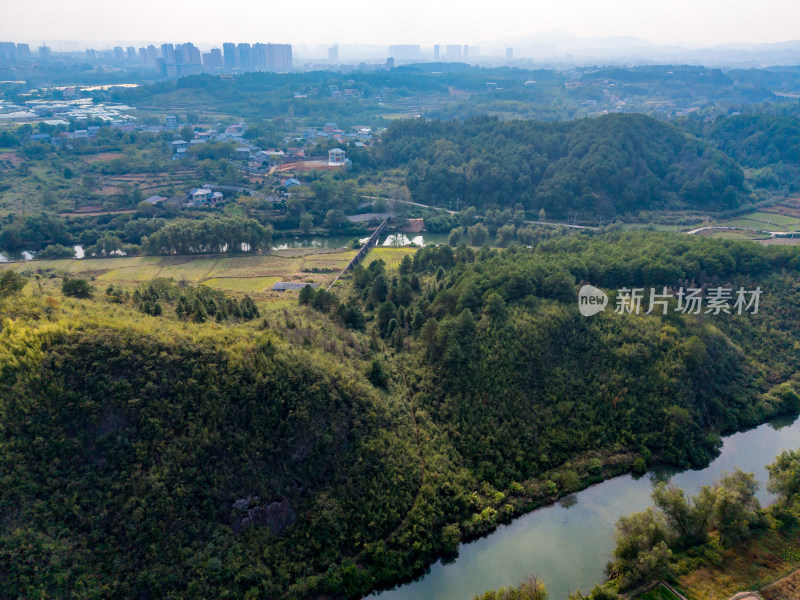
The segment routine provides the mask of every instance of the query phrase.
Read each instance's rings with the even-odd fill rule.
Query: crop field
[[[340,271],[345,268],[352,258],[356,255],[356,250],[345,252],[338,252],[321,255],[313,255],[305,258],[302,267],[304,271],[324,270],[333,271]]]
[[[261,256],[226,257],[218,259],[215,266],[208,276],[213,278],[226,277],[260,277],[269,276],[289,278],[300,272],[303,261],[303,256],[288,256],[281,254],[269,254]]]
[[[413,256],[417,249],[413,247],[377,247],[370,251],[363,263],[365,267],[375,260],[383,260],[388,268],[397,268],[405,255]]]
[[[96,288],[103,289],[109,285],[130,289],[142,282],[158,277],[165,277],[194,284],[204,284],[217,289],[237,293],[245,293],[262,298],[277,298],[278,294],[270,290],[276,281],[303,281],[327,285],[347,264],[356,251],[331,251],[308,249],[292,249],[254,256],[156,256],[44,260],[7,263],[0,263],[0,270],[11,269],[44,277],[72,276],[90,279]],[[384,259],[389,266],[397,266],[404,255],[412,253],[414,248],[377,248],[370,253],[368,260]]]

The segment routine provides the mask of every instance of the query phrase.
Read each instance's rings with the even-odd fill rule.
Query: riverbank
[[[655,466],[645,477],[630,476],[635,454],[615,454],[594,481],[606,479],[595,485],[587,479],[580,480],[574,491],[534,497],[532,491],[546,487],[545,479],[519,484],[524,490],[503,498],[493,526],[489,526],[485,517],[471,518],[473,528],[464,528],[458,556],[448,561],[440,560],[430,567],[421,578],[369,597],[381,600],[468,600],[488,590],[514,585],[533,573],[546,584],[550,600],[566,600],[569,593],[578,590],[585,592],[605,580],[605,565],[610,560],[614,545],[614,526],[619,517],[651,507],[652,482],[668,478],[691,494],[737,466],[755,473],[762,486],[759,496],[763,504],[772,500],[763,485],[767,479],[765,468],[781,450],[796,446],[800,436],[800,419],[793,415],[727,436],[720,455],[706,469],[680,472]],[[571,462],[569,470],[582,474],[591,462],[590,456]],[[563,480],[565,470],[545,474],[553,480]],[[697,596],[689,600],[708,600],[709,596]],[[484,510],[481,515],[491,515],[492,511]],[[483,520],[483,528],[473,527]],[[731,594],[713,597],[721,600]],[[734,590],[749,589],[744,585]]]
[[[787,531],[769,529],[759,533],[745,542],[722,552],[711,560],[704,559],[702,564],[695,569],[677,578],[675,587],[690,600],[705,600],[713,598],[728,598],[746,590],[759,590],[766,600],[796,600],[797,596],[786,596],[784,588],[791,589],[796,579],[800,582],[800,526]],[[787,579],[793,573],[794,577]]]

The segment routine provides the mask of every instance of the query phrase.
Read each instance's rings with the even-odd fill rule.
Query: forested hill
[[[751,425],[783,412],[800,410],[799,248],[645,233],[629,233],[572,235],[501,251],[427,246],[392,269],[379,260],[355,269],[352,279],[331,291],[305,289],[298,302],[261,303],[259,319],[197,319],[162,299],[164,311],[144,310],[135,301],[158,291],[153,281],[127,302],[124,295],[75,299],[46,277],[0,277],[0,598],[360,598],[371,590],[421,572],[439,556],[455,553],[461,540],[487,532],[505,520],[606,477],[645,468],[655,460],[681,465],[699,465],[713,456],[721,432]],[[583,279],[610,291],[621,286],[698,285],[761,286],[764,294],[758,315],[618,315],[610,309],[589,319],[578,314],[575,291]]]
[[[462,206],[472,205],[479,209],[521,205],[530,210],[545,209],[547,215],[562,219],[575,210],[587,217],[608,219],[618,214],[656,209],[675,209],[718,210],[736,207],[743,191],[744,172],[730,157],[668,124],[640,114],[612,114],[601,117],[568,122],[504,121],[488,117],[480,117],[461,122],[407,120],[395,122],[382,137],[376,151],[376,159],[383,167],[406,167],[408,187],[417,201],[433,204],[437,199],[459,197]]]

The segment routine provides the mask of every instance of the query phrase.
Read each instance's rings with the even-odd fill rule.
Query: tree
[[[314,288],[310,285],[306,285],[300,289],[298,297],[299,303],[301,305],[309,305],[314,296]]]
[[[662,517],[651,508],[643,512],[635,513],[618,520],[615,530],[616,546],[614,550],[615,561],[610,566],[612,572],[621,576],[623,587],[629,588],[641,582],[660,578],[668,572],[670,559],[672,554],[666,542],[668,536],[666,527]]]
[[[704,487],[698,495],[693,498],[688,498],[684,491],[673,484],[667,484],[660,482],[651,494],[656,506],[665,517],[671,540],[679,547],[689,547],[701,544],[707,540],[714,506],[714,494],[708,486]]]
[[[145,217],[149,217],[154,215],[156,211],[156,207],[152,204],[145,200],[141,200],[137,205],[137,213]]]
[[[53,259],[62,258],[69,258],[74,257],[75,253],[74,249],[70,247],[58,244],[50,244],[36,257],[39,258]]]
[[[713,511],[714,524],[719,533],[721,545],[730,547],[747,536],[751,527],[757,523],[760,506],[755,496],[758,486],[752,473],[746,473],[737,468],[733,473],[724,475],[715,489]]]
[[[26,278],[22,275],[12,270],[6,270],[0,278],[0,298],[4,298],[17,293],[24,288],[27,282]]]
[[[367,378],[375,387],[386,388],[388,384],[388,377],[379,358],[374,358],[367,372]]]
[[[304,234],[308,235],[310,231],[313,226],[313,219],[312,215],[306,212],[302,214],[299,225]]]
[[[548,595],[545,585],[535,577],[529,577],[528,580],[513,588],[501,588],[497,590],[488,591],[480,595],[475,596],[473,600],[547,600]]]
[[[327,211],[324,222],[324,226],[332,230],[338,230],[344,225],[347,219],[343,211],[339,209],[331,209]]]
[[[93,288],[87,280],[79,278],[72,278],[70,279],[65,279],[62,284],[62,293],[66,296],[78,298],[90,298],[93,293]]]
[[[538,215],[538,219],[540,222],[544,222],[546,218],[546,213],[544,208],[541,208]]]
[[[188,143],[194,138],[194,131],[192,127],[188,126],[185,126],[180,129],[179,134],[182,140]]]
[[[769,474],[769,481],[766,489],[771,493],[778,495],[783,501],[785,506],[789,507],[800,493],[800,450],[786,450],[781,453],[774,462],[766,467]]]
[[[470,243],[473,246],[481,246],[486,243],[489,237],[489,230],[483,225],[479,223],[469,227],[468,232]]]

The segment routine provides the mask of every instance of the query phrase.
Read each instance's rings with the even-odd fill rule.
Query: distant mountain
[[[703,64],[707,66],[745,66],[790,65],[800,64],[800,39],[777,43],[732,43],[702,47],[691,47],[679,45],[659,45],[643,39],[631,36],[603,37],[581,37],[562,30],[552,30],[519,37],[479,42],[483,56],[505,56],[505,48],[514,48],[514,60],[523,60],[531,58],[580,64],[595,63],[599,61],[618,61],[628,64],[660,62],[695,64]]]

